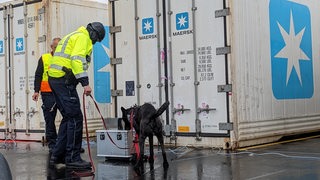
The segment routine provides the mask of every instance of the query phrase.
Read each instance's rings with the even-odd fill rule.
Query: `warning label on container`
[[[203,46],[205,47],[198,47],[198,65],[197,70],[199,74],[199,80],[202,81],[210,81],[214,80],[213,66],[212,53],[212,46],[206,46],[208,47]]]
[[[134,81],[126,81],[125,85],[126,84],[125,88],[126,86],[126,96],[134,96],[135,94],[135,92]]]
[[[178,128],[178,132],[190,132],[190,130],[189,126],[179,126]]]

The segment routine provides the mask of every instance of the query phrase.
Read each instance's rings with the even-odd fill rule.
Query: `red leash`
[[[86,96],[83,92],[83,107],[84,119],[85,123],[86,137],[88,152],[89,157],[92,168],[92,171],[86,172],[77,172],[73,171],[72,174],[73,174],[80,177],[84,177],[93,176],[94,179],[95,171],[95,167],[93,162],[89,140],[89,135],[87,123],[86,109],[85,106],[85,96]],[[97,110],[101,118],[105,129],[107,129],[104,119],[98,106],[98,105],[94,99],[91,94],[89,95],[94,103]],[[140,156],[140,153],[138,141],[138,135],[139,134],[135,133],[135,137],[134,146],[137,154],[137,158],[141,157]],[[130,148],[126,148],[120,147],[115,143],[107,131],[107,134],[110,140],[117,148],[122,149],[128,149]],[[132,131],[133,129],[133,112],[131,112],[130,116],[131,126]]]
[[[85,104],[85,96],[86,96],[84,92],[83,95],[83,109],[85,125],[86,135],[86,139],[87,143],[88,153],[90,161],[92,167],[92,171],[82,172],[78,172],[74,171],[71,173],[79,177],[84,177],[93,176],[93,180],[94,178],[95,172],[95,168],[92,158],[90,145],[89,140],[89,136],[87,124],[87,120]],[[98,111],[100,114],[101,115],[99,108]],[[90,96],[92,99],[94,98],[90,95]]]
[[[138,134],[139,133],[135,132],[135,137],[133,138],[135,138],[133,142],[134,143],[134,147],[137,155],[137,159],[141,158],[140,157],[140,150],[139,145],[138,141],[139,142]],[[133,133],[133,110],[132,109],[130,115],[130,119],[131,129]]]
[[[105,123],[104,119],[98,106],[98,105],[92,96],[93,95],[89,95],[94,103],[97,110],[100,116],[103,123],[105,129],[107,129],[107,127]],[[122,149],[129,149],[127,148],[119,147],[113,140],[111,136],[110,136],[108,132],[107,133],[108,137],[110,140],[117,148]],[[83,108],[85,113],[85,103],[83,103]],[[84,99],[85,99],[85,95],[84,94],[83,101],[84,102],[85,102]],[[85,114],[84,116],[86,116]]]

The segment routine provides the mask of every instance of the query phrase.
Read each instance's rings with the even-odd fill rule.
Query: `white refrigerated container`
[[[101,65],[107,65],[109,62],[108,50],[109,46],[108,8],[108,4],[94,1],[76,0],[32,0],[28,1],[12,1],[0,4],[0,14],[1,18],[0,27],[0,81],[2,85],[0,87],[0,122],[1,138],[29,140],[41,140],[44,130],[44,121],[41,107],[42,101],[36,102],[32,101],[32,97],[34,85],[34,75],[38,60],[42,54],[50,52],[50,44],[52,39],[56,37],[62,37],[74,31],[81,26],[85,26],[89,23],[95,21],[102,22],[105,26],[107,31],[106,36],[102,43],[97,43],[94,47],[93,54],[99,63],[92,63],[89,70],[89,77],[94,96],[97,100],[104,117],[110,116],[110,108],[108,100],[106,96],[110,91],[110,78],[101,79],[101,77],[106,77],[110,74],[104,70],[98,71]],[[99,129],[103,129],[102,121],[92,102],[88,99],[86,106],[89,130],[90,135],[95,135],[95,130]],[[62,115],[58,115],[56,122],[58,127]],[[81,101],[83,89],[79,86],[79,94]]]
[[[186,145],[214,147],[236,148],[276,141],[284,136],[320,131],[320,116],[319,61],[319,8],[320,2],[316,0],[197,0],[182,1],[178,0],[162,1],[138,0],[136,1],[120,1],[112,2],[114,16],[112,20],[115,26],[121,26],[121,32],[115,34],[115,42],[111,45],[117,58],[122,58],[122,64],[114,67],[115,71],[113,82],[113,88],[123,91],[123,96],[116,96],[112,99],[117,101],[116,109],[122,106],[129,107],[136,103],[141,104],[148,102],[158,107],[166,100],[170,101],[170,110],[162,115],[166,134],[170,136],[166,141],[176,141],[178,145]]]

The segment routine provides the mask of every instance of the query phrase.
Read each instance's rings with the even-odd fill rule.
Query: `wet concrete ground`
[[[199,149],[190,147],[170,148],[167,149],[168,158],[170,165],[169,169],[165,171],[162,166],[162,162],[161,153],[155,149],[156,156],[154,170],[150,170],[148,163],[145,163],[145,172],[142,177],[138,177],[134,172],[131,163],[126,161],[112,160],[105,160],[105,157],[96,157],[96,145],[92,144],[92,151],[96,172],[94,177],[80,178],[85,179],[113,180],[118,179],[161,179],[174,180],[179,179],[194,180],[198,179],[204,180],[208,179],[227,180],[233,179],[238,180],[246,179],[250,180],[261,179],[268,179],[272,180],[279,179],[284,180],[288,179],[293,180],[297,179],[310,180],[320,179],[320,137],[300,141],[280,144],[235,152],[227,152],[223,150],[215,149]],[[80,179],[73,176],[62,165],[56,169],[52,169],[48,168],[48,151],[47,147],[43,147],[41,143],[35,142],[18,142],[17,145],[1,143],[0,151],[6,158],[12,171],[13,179],[26,180],[59,179]],[[87,150],[82,156],[84,159],[88,160]]]

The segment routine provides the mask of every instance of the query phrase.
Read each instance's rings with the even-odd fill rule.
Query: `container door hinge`
[[[233,130],[233,123],[219,123],[219,130]]]
[[[230,8],[226,8],[224,9],[216,10],[215,13],[215,18],[225,17],[229,15],[230,15]]]
[[[177,123],[175,119],[171,119],[171,130],[173,134],[175,134],[177,129]]]
[[[226,85],[220,85],[216,86],[219,88],[217,88],[219,93],[222,92],[232,92],[232,84],[228,84]]]
[[[43,8],[38,9],[38,15],[46,13],[45,12],[45,7],[41,7]]]
[[[165,124],[163,128],[164,130],[164,136],[168,137],[171,136],[172,130],[172,126],[169,124]]]
[[[197,141],[201,141],[202,140],[201,135],[201,120],[200,119],[196,119],[195,121],[196,131],[196,139]]]
[[[221,55],[230,54],[231,52],[231,47],[229,46],[225,47],[220,47],[216,48],[216,55]]]
[[[122,58],[110,58],[110,61],[111,65],[122,64]]]
[[[112,97],[123,96],[123,90],[111,90],[111,95]]]
[[[121,26],[112,26],[110,27],[109,28],[110,34],[112,34],[116,33],[121,32]]]

